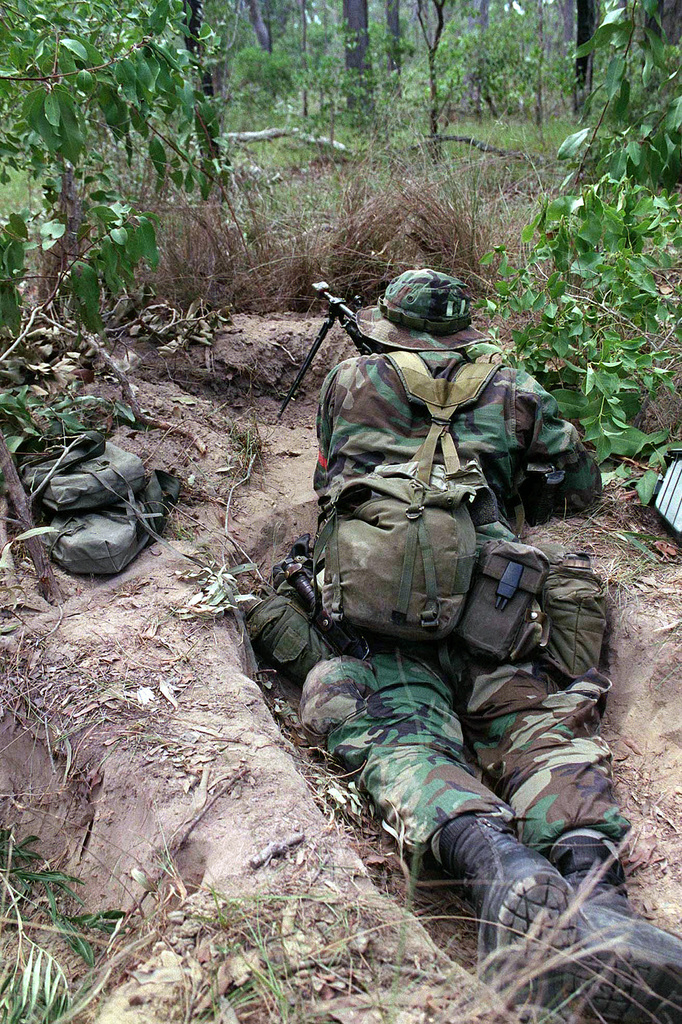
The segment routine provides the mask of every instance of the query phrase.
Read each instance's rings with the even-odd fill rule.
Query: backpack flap
[[[41,500],[47,508],[60,513],[98,508],[114,504],[130,492],[137,493],[144,484],[145,474],[144,465],[139,457],[107,441],[102,452],[76,464],[65,471],[60,468],[50,479],[41,495]]]
[[[346,617],[357,628],[404,639],[420,640],[444,638],[455,628],[469,587],[475,561],[475,532],[467,507],[471,488],[451,486],[446,492],[424,487],[419,481],[406,477],[389,478],[371,474],[342,486],[315,546],[316,562],[324,555],[324,572],[321,590],[322,604],[338,622]]]

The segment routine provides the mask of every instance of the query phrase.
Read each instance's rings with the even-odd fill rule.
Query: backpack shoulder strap
[[[449,431],[450,422],[455,412],[462,407],[477,401],[484,388],[498,369],[497,365],[488,363],[464,363],[453,380],[433,377],[423,359],[416,352],[400,351],[387,356],[397,372],[409,398],[425,404],[432,418],[429,433],[416,454],[419,464],[418,478],[424,483],[428,484],[439,440],[443,453],[446,473],[449,477],[458,471],[460,463],[455,444]]]

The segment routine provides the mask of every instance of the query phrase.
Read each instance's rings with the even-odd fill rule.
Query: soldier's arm
[[[334,420],[333,415],[335,388],[335,382],[338,366],[329,373],[322,386],[318,408],[316,424],[318,443],[318,459],[314,474],[313,485],[318,497],[322,497],[327,491],[329,486],[328,471],[328,464]]]
[[[527,374],[519,372],[517,380],[516,413],[517,439],[522,448],[527,463],[544,462],[564,471],[565,476],[557,492],[555,508],[558,512],[562,508],[579,511],[588,507],[600,496],[602,488],[601,473],[593,458],[581,442],[576,428],[561,417],[555,399]]]

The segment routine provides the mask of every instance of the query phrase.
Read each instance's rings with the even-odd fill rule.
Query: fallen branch
[[[171,838],[168,845],[168,852],[172,855],[177,854],[182,848],[192,832],[208,812],[221,797],[229,793],[239,781],[246,779],[250,773],[248,767],[241,767],[232,777],[225,781],[197,813],[188,821],[179,826]],[[159,872],[159,879],[162,873],[163,872]]]
[[[22,533],[34,529],[35,525],[31,510],[31,506],[4,438],[0,432],[0,468],[3,474],[10,504],[20,524]],[[38,589],[41,596],[54,604],[61,602],[61,592],[53,572],[52,566],[39,536],[31,536],[23,540],[35,567],[38,583]]]
[[[189,438],[202,456],[206,453],[206,445],[190,431],[180,425],[171,423],[165,420],[150,416],[142,410],[135,396],[127,376],[116,364],[96,338],[90,335],[88,339],[96,350],[98,356],[110,372],[114,375],[121,387],[124,399],[130,407],[137,422],[147,427],[160,429]]]
[[[436,142],[453,141],[463,143],[478,149],[483,152],[520,159],[529,159],[528,154],[521,151],[501,149],[483,141],[468,136],[454,135],[439,135],[441,134],[428,137],[427,142]],[[532,160],[537,161],[542,159],[534,155]]]
[[[339,152],[348,153],[348,147],[337,141],[325,136],[315,136],[302,132],[298,129],[271,128],[258,131],[236,132],[227,132],[226,137],[231,141],[245,143],[264,141],[285,137],[294,137],[311,144],[333,149]]]

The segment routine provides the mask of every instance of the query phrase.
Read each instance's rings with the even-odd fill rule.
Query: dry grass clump
[[[376,161],[371,157],[336,168],[329,167],[312,175],[265,181],[241,179],[225,202],[215,199],[192,205],[179,195],[156,210],[160,218],[161,264],[153,282],[161,295],[182,306],[199,297],[217,307],[228,304],[238,311],[268,312],[308,308],[312,299],[311,283],[325,277],[335,293],[348,297],[355,293],[372,300],[394,276],[413,266],[429,266],[460,276],[479,294],[489,288],[489,271],[481,266],[481,257],[496,244],[517,238],[526,213],[511,217],[497,173],[487,179],[481,171],[474,175],[469,166],[453,163]]]

